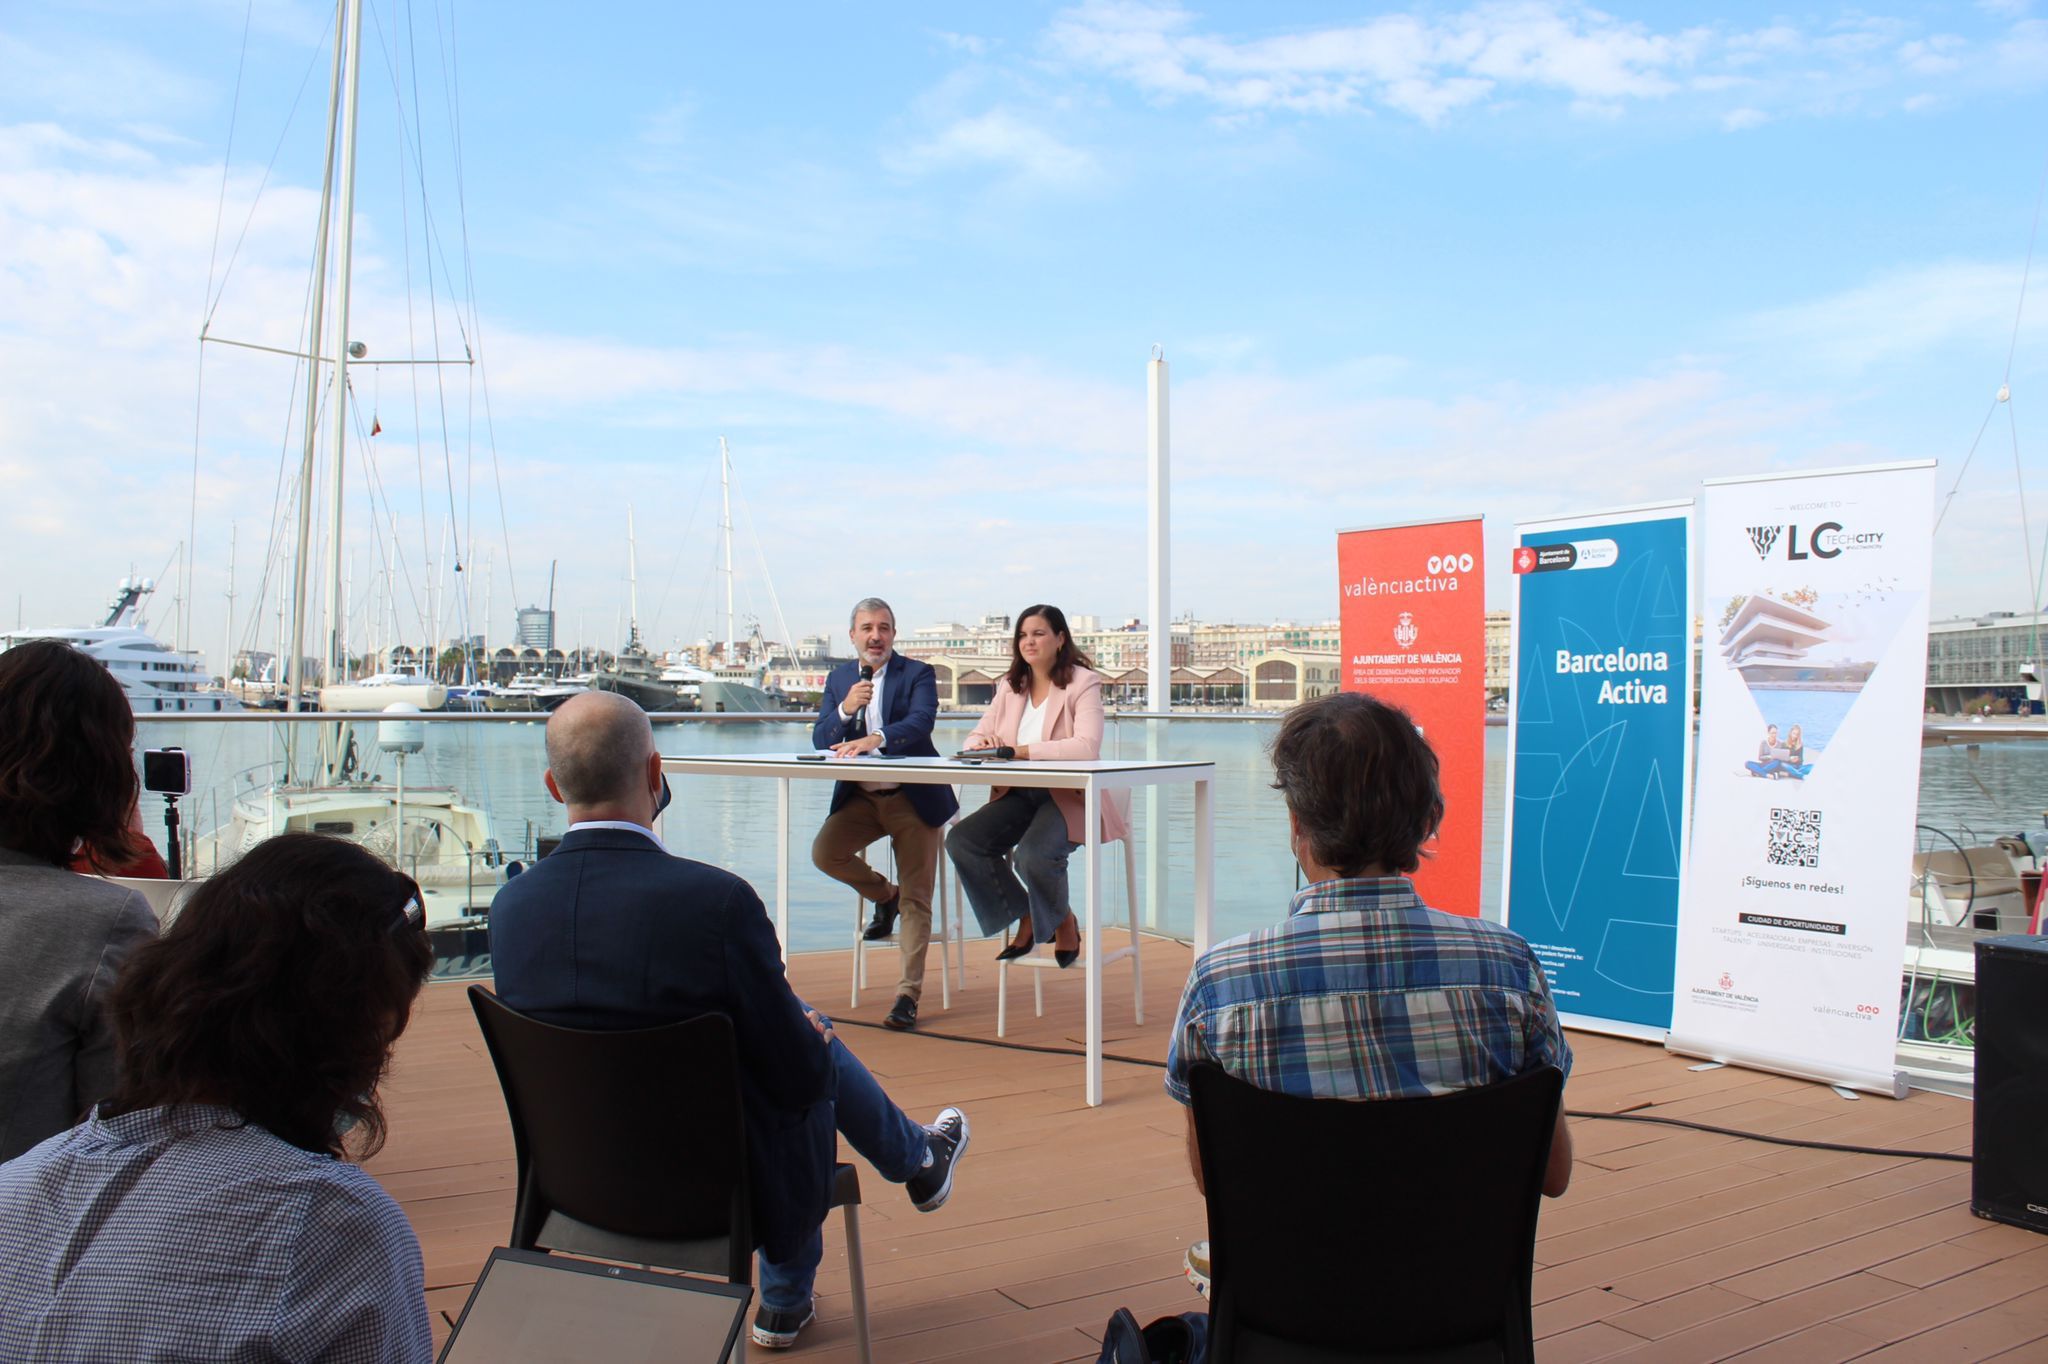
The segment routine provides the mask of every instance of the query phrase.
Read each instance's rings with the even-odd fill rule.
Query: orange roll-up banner
[[[1485,667],[1485,594],[1481,519],[1470,518],[1339,531],[1338,545],[1341,599],[1342,688],[1371,694],[1408,712],[1437,754],[1446,813],[1439,837],[1426,847],[1424,861],[1414,879],[1423,901],[1435,908],[1472,917],[1480,915],[1484,775]]]

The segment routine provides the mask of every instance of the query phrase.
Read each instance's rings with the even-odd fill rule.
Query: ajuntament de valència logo
[[[1419,628],[1415,623],[1411,612],[1401,612],[1393,631],[1394,639],[1401,648],[1412,648],[1419,638]]]

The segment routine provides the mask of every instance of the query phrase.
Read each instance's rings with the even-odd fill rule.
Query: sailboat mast
[[[730,467],[729,450],[725,436],[720,436],[722,507],[722,534],[726,588],[724,659],[726,667],[736,666],[734,614],[733,530],[730,503]]]
[[[344,0],[343,11],[348,34],[342,83],[341,154],[336,210],[340,237],[338,257],[333,402],[333,428],[329,491],[329,518],[322,634],[328,678],[338,677],[345,661],[341,640],[340,595],[341,585],[344,467],[348,416],[347,385],[352,258],[352,236],[360,54],[361,0]]]
[[[629,529],[629,624],[628,647],[633,646],[637,641],[637,556],[633,509],[630,504],[628,509]]]
[[[347,41],[349,7],[345,4],[337,10],[337,25],[327,120],[327,150],[314,253],[303,449],[298,482],[298,509],[292,597],[293,611],[289,653],[286,660],[287,710],[299,712],[304,684],[303,667],[312,531],[312,504],[317,447],[320,380],[319,352],[323,336],[331,199],[336,167],[338,118]],[[287,727],[287,775],[291,774],[296,744],[296,727]]]
[[[231,679],[234,660],[233,651],[237,532],[237,524],[231,521],[230,560],[226,595],[227,609],[227,618],[224,630],[224,646],[221,658],[223,686]]]

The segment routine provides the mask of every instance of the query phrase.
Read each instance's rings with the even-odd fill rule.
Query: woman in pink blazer
[[[1073,850],[1085,841],[1083,795],[1076,791],[995,787],[987,804],[954,826],[945,842],[984,934],[992,935],[1020,923],[1018,934],[997,956],[1007,961],[1050,939],[1061,968],[1079,956],[1080,930],[1069,904],[1067,862]],[[994,700],[966,741],[967,750],[1012,747],[1016,760],[1090,761],[1099,757],[1105,720],[1099,678],[1071,639],[1065,617],[1056,606],[1028,606],[1016,621],[1010,669],[997,686]],[[1107,801],[1102,806],[1102,839],[1112,842],[1128,829],[1122,814]]]

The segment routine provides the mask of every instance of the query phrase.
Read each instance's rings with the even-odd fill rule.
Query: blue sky
[[[380,0],[368,11],[354,330],[376,357],[453,352],[457,312],[484,356],[496,462],[470,371],[356,370],[357,401],[382,423],[375,484],[410,635],[452,532],[499,635],[559,558],[563,631],[612,644],[625,603],[625,504],[639,522],[641,620],[660,645],[709,631],[717,437],[732,440],[744,499],[742,569],[766,563],[791,630],[837,629],[853,596],[888,595],[908,626],[1049,600],[1114,619],[1143,610],[1144,362],[1156,342],[1174,367],[1175,607],[1215,620],[1334,616],[1336,527],[1484,511],[1497,601],[1514,520],[1690,494],[1703,476],[1935,456],[1946,495],[2003,379],[2047,149],[2048,22],[2024,3],[1610,9],[1543,3],[1420,6],[1090,4],[1026,6],[453,6]],[[218,213],[226,258],[213,334],[293,344],[309,255],[329,12],[304,3],[140,4],[11,4],[0,28],[0,584],[33,624],[86,618],[125,571],[156,572],[185,533],[199,430],[192,642],[218,654],[231,524],[245,616],[289,433],[290,364],[216,348],[196,357]],[[1936,613],[2025,608],[2029,595],[2011,432],[2000,408],[1937,534]],[[2030,304],[2013,347],[2011,408],[2025,471],[2040,480],[2048,335]],[[370,501],[349,511],[357,607],[372,596]],[[425,111],[403,153],[393,85]],[[742,581],[743,604],[777,625],[758,570]],[[423,160],[433,242],[423,222],[410,156]],[[2032,485],[2038,551],[2048,498]]]

